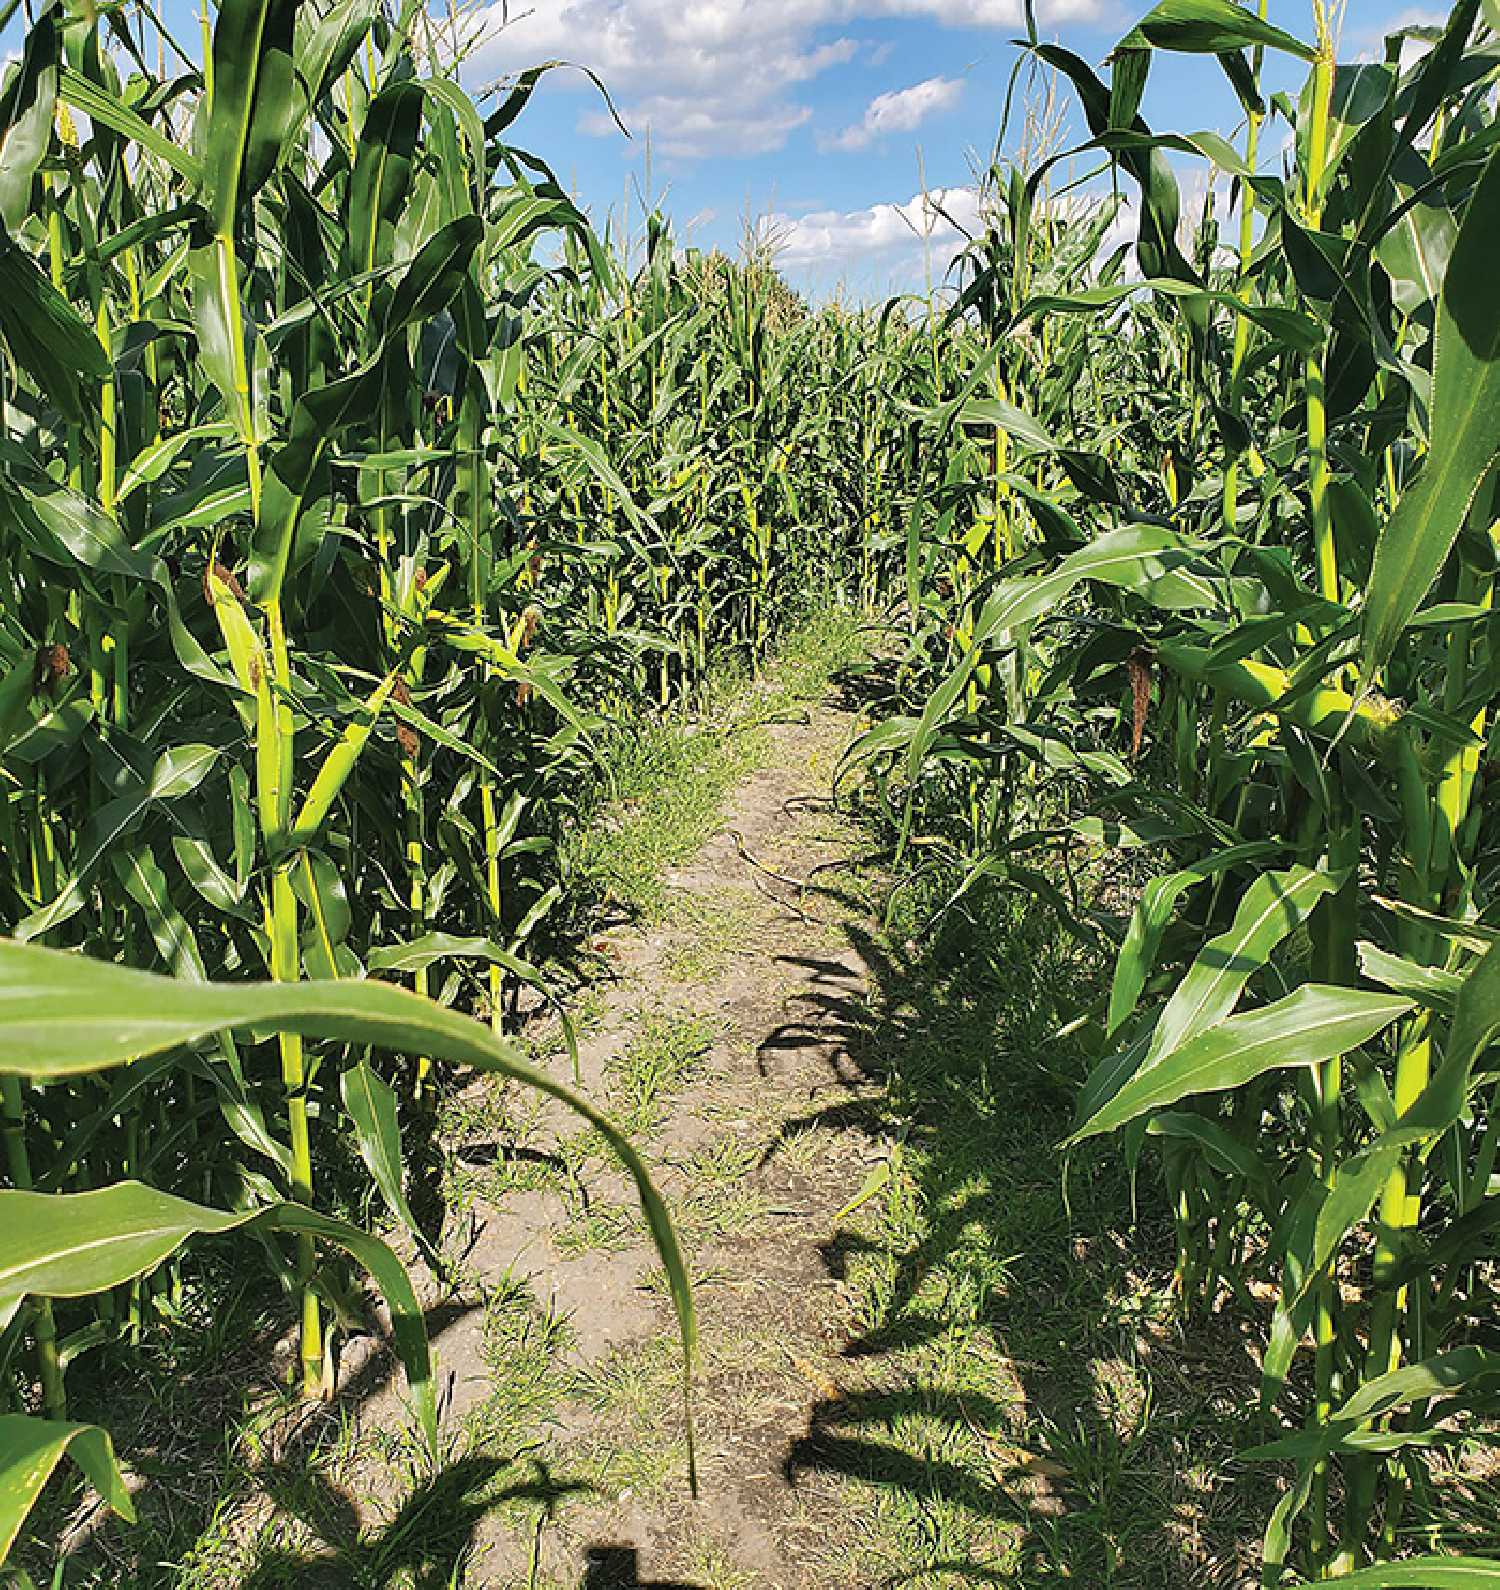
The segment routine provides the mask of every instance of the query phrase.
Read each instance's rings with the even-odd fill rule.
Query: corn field
[[[1413,1557],[1402,1519],[1433,1455],[1496,1416],[1500,977],[1489,748],[1500,685],[1500,298],[1500,5],[1468,0],[1371,61],[1340,61],[1331,7],[1316,0],[1300,35],[1269,24],[1264,0],[1161,0],[1098,69],[1028,28],[1015,78],[1054,82],[1086,138],[1041,137],[983,173],[982,220],[940,293],[869,308],[806,305],[758,248],[739,261],[680,247],[658,213],[638,240],[591,223],[540,158],[512,141],[548,62],[478,102],[460,84],[462,21],[366,0],[224,0],[187,42],[144,6],[40,10],[0,88],[0,922],[0,1078],[7,1187],[0,1194],[0,1555],[10,1550],[64,1455],[126,1520],[133,1508],[105,1429],[69,1420],[68,1366],[169,1330],[184,1245],[237,1231],[283,1277],[298,1325],[297,1382],[310,1398],[332,1392],[346,1259],[384,1294],[425,1442],[437,1454],[439,1413],[416,1291],[392,1248],[337,1211],[324,1166],[348,1144],[395,1226],[413,1232],[404,1145],[457,1075],[489,1070],[563,1099],[603,1134],[633,1179],[670,1284],[690,1383],[695,1329],[687,1263],[641,1155],[594,1105],[515,1042],[527,1000],[570,1020],[547,958],[588,913],[561,839],[582,820],[612,722],[694,701],[718,658],[764,662],[812,592],[858,604],[891,668],[840,776],[888,847],[896,888],[938,883],[933,926],[999,890],[1035,896],[1113,967],[1105,999],[1081,1001],[1073,1032],[1094,1058],[1057,1164],[1117,1151],[1173,1221],[1183,1326],[1235,1311],[1257,1337],[1265,1442],[1243,1456],[1285,1476],[1263,1540],[1264,1584],[1467,1585],[1500,1581],[1492,1562]],[[1139,107],[1162,51],[1225,74],[1242,110],[1237,134],[1153,131]],[[1089,889],[1090,866],[1123,855],[1135,880],[1125,900]],[[1300,94],[1262,92],[1269,65],[1306,74]],[[1192,164],[1212,179],[1190,215],[1178,174]]]

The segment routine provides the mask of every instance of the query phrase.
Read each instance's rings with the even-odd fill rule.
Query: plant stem
[[[32,1301],[31,1316],[38,1376],[41,1387],[43,1408],[48,1418],[65,1419],[67,1415],[65,1383],[57,1346],[55,1321],[51,1298],[39,1297]],[[34,1186],[26,1137],[25,1108],[20,1079],[11,1075],[0,1076],[0,1130],[4,1136],[7,1167],[12,1184],[17,1190],[28,1191]]]
[[[1328,496],[1329,471],[1323,349],[1307,355],[1305,373],[1310,502],[1320,594],[1328,601],[1339,602],[1338,562]],[[1322,224],[1322,191],[1326,169],[1332,96],[1335,68],[1334,49],[1325,9],[1318,5],[1319,34],[1317,59],[1313,71],[1313,120],[1309,135],[1305,199],[1308,227],[1316,232]]]
[[[1256,201],[1254,190],[1247,180],[1241,184],[1241,208],[1238,250],[1239,274],[1238,296],[1248,304],[1251,293],[1248,274],[1253,254]],[[1250,323],[1246,315],[1238,314],[1236,319],[1228,389],[1228,407],[1238,415],[1241,405],[1243,370],[1249,347]],[[1224,479],[1223,511],[1226,529],[1233,533],[1238,519],[1238,483],[1239,461],[1238,456],[1227,463]],[[1252,172],[1256,169],[1263,115],[1252,109],[1248,114],[1245,164]],[[1264,50],[1258,46],[1252,54],[1251,74],[1258,89],[1261,80]],[[1269,0],[1259,0],[1259,20],[1266,21]]]

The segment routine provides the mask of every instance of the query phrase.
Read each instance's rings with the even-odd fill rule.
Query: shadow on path
[[[1178,1328],[1170,1294],[1172,1237],[1145,1163],[1138,1195],[1143,1223],[1131,1228],[1131,1188],[1117,1151],[1079,1153],[1065,1178],[1059,1151],[1088,1059],[1059,1036],[1106,990],[1106,968],[1033,903],[996,894],[930,946],[892,949],[877,936],[851,928],[850,945],[871,972],[871,1006],[847,1041],[850,1061],[884,1099],[834,1102],[783,1127],[783,1139],[809,1128],[862,1129],[892,1147],[890,1185],[842,1223],[821,1251],[829,1273],[850,1289],[859,1326],[841,1349],[847,1372],[785,1451],[784,1474],[808,1495],[853,1497],[887,1560],[871,1563],[870,1585],[1075,1585],[1204,1590],[1252,1583],[1259,1532],[1275,1501],[1274,1476],[1235,1465],[1234,1453],[1254,1442],[1255,1366],[1248,1339],[1219,1316]]]

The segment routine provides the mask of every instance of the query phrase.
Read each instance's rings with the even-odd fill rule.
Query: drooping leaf
[[[25,1520],[63,1456],[70,1455],[112,1511],[131,1522],[136,1514],[108,1433],[97,1425],[39,1419],[20,1414],[0,1414],[0,1565],[5,1562]]]
[[[601,1134],[632,1178],[671,1287],[685,1354],[685,1371],[689,1373],[697,1334],[688,1274],[669,1214],[638,1152],[607,1116],[579,1093],[521,1059],[513,1048],[478,1022],[398,988],[373,982],[190,984],[41,947],[0,940],[0,1071],[42,1079],[99,1070],[236,1027],[272,1027],[437,1058],[506,1076],[552,1096],[574,1110]],[[289,1205],[303,1222],[321,1217]]]
[[[1500,154],[1489,158],[1460,227],[1442,286],[1435,337],[1430,454],[1415,482],[1405,491],[1377,543],[1362,623],[1362,685],[1367,690],[1393,653],[1402,634],[1448,558],[1483,481],[1500,451],[1500,318],[1493,314],[1493,238],[1500,233]]]
[[[1138,25],[1136,32],[1154,47],[1189,53],[1219,53],[1253,47],[1267,47],[1280,50],[1311,63],[1317,55],[1313,47],[1265,21],[1232,0],[1161,0]]]
[[[1353,1050],[1373,1038],[1412,1009],[1412,1002],[1389,995],[1310,983],[1267,1007],[1232,1016],[1169,1053],[1159,1064],[1141,1070],[1068,1138],[1070,1144],[1116,1129],[1141,1116],[1197,1094],[1230,1091],[1272,1070],[1315,1067]]]

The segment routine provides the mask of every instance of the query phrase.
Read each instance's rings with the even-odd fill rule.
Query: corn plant
[[[514,1053],[455,1012],[467,1056],[420,1013],[378,1061],[353,1028],[233,1016],[173,1037],[167,1010],[269,978],[293,1004],[327,995],[375,1011],[401,975],[500,1026],[507,988],[542,980],[522,952],[557,897],[546,824],[527,826],[537,799],[586,759],[592,718],[566,690],[576,659],[543,644],[527,554],[517,555],[497,466],[510,458],[525,316],[542,277],[529,252],[543,230],[593,235],[542,164],[505,141],[538,76],[518,81],[486,118],[458,86],[425,14],[387,18],[372,4],[248,3],[220,7],[199,65],[151,18],[45,8],[0,91],[0,261],[5,359],[0,677],[0,912],[13,939],[43,948],[4,950],[36,1012],[97,1009],[95,1038],[13,1026],[0,1096],[16,1241],[42,1243],[5,1316],[3,1350],[14,1370],[5,1461],[18,1520],[65,1448],[96,1478],[109,1470],[102,1438],[68,1425],[64,1366],[80,1353],[149,1331],[180,1242],[196,1230],[285,1232],[300,1303],[299,1384],[312,1395],[332,1388],[336,1352],[318,1300],[327,1280],[316,1240],[340,1243],[381,1280],[415,1374],[425,1359],[409,1284],[381,1245],[319,1212],[318,1140],[347,1128],[395,1222],[411,1225],[402,1176],[401,1113],[424,1107],[432,1068]],[[133,1224],[173,1233],[95,1265],[51,1242],[59,1231],[130,1232]],[[173,982],[125,984],[63,948],[172,973]],[[111,1011],[112,985],[163,1016],[160,1036]],[[153,27],[179,75],[152,66],[142,41]],[[29,1424],[33,1384],[51,1433]]]
[[[1029,886],[1026,850],[1113,839],[1161,858],[1120,940],[1107,1007],[1094,1014],[1101,1050],[1071,1143],[1118,1133],[1133,1164],[1155,1142],[1178,1234],[1177,1290],[1191,1314],[1264,1278],[1276,1296],[1262,1360],[1263,1404],[1285,1427],[1249,1457],[1292,1462],[1295,1475],[1265,1533],[1265,1582],[1279,1584],[1292,1563],[1364,1585],[1451,1582],[1473,1566],[1360,1565],[1394,1555],[1409,1489],[1455,1422],[1493,1414],[1496,1361],[1484,1337],[1496,1136],[1486,1049],[1496,1033],[1482,759],[1492,719],[1497,327],[1485,264],[1499,223],[1493,13],[1461,2],[1413,63],[1395,36],[1383,64],[1340,64],[1329,7],[1317,3],[1304,39],[1227,0],[1165,0],[1119,43],[1107,83],[1073,53],[1030,36],[1028,54],[1072,84],[1090,138],[1071,154],[1105,159],[1136,195],[1138,280],[1104,262],[1086,285],[1002,299],[992,368],[1045,317],[1087,317],[1100,331],[1085,343],[1076,386],[1110,393],[1114,416],[1044,409],[1046,381],[980,401],[982,358],[934,417],[948,427],[992,418],[1043,455],[1027,503],[1039,552],[954,595],[954,651],[915,713],[875,729],[862,748],[911,813],[944,809],[940,768],[967,768],[993,790],[1018,763],[1046,823],[1007,835],[969,871]],[[1151,61],[1163,50],[1207,56],[1225,71],[1246,111],[1243,149],[1214,134],[1156,134],[1139,115]],[[1207,210],[1197,239],[1186,239],[1171,156],[1202,156],[1238,187],[1238,250],[1219,250]],[[1263,97],[1260,74],[1269,53],[1308,67],[1301,97]],[[1274,120],[1288,129],[1289,168],[1269,175],[1259,159]],[[963,304],[981,327],[996,314],[978,275]],[[1057,898],[1065,922],[1096,936],[1106,925]],[[1016,693],[992,704],[989,681],[1009,668]],[[1017,179],[1039,199],[1047,163]],[[1154,418],[1128,394],[1156,391]]]

